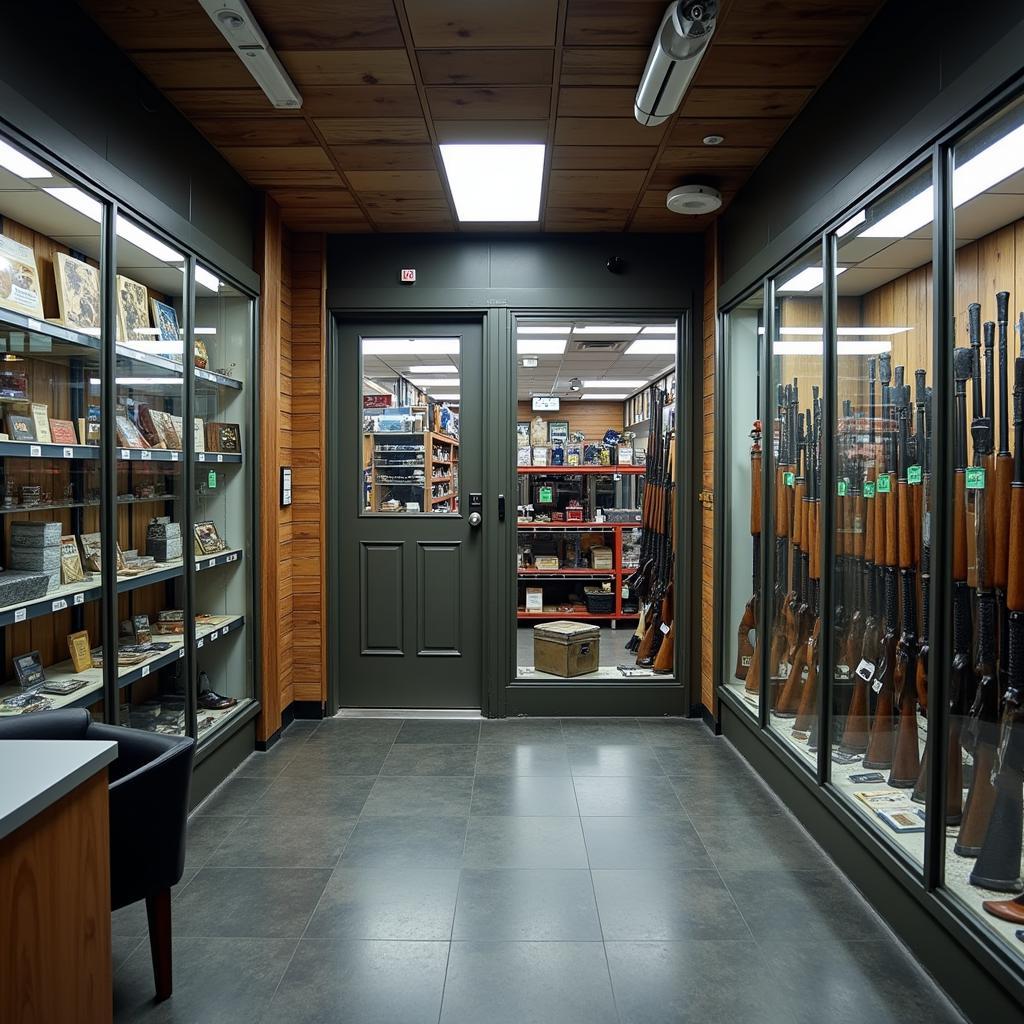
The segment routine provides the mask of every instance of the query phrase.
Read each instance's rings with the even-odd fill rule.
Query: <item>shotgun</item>
[[[996,797],[981,849],[970,877],[970,884],[1000,892],[1018,892],[1024,885],[1021,875],[1022,831],[1022,788],[1024,784],[1024,356],[1015,359],[1014,414],[1015,442],[1013,479],[1011,487],[1010,545],[1007,583],[1009,684],[1004,694],[996,766]],[[987,912],[1004,919],[1018,921],[1024,918],[1024,907],[1020,898],[1010,901],[986,901],[983,905]]]
[[[761,440],[761,420],[755,420],[750,434],[752,441],[750,453],[751,473],[751,484],[750,529],[752,540],[752,594],[745,607],[738,631],[736,678],[745,681],[745,691],[757,692],[759,684],[754,660],[760,648],[760,638],[756,634],[757,615],[760,602],[761,542],[761,475],[762,463]],[[749,639],[754,632],[754,643]]]
[[[1008,683],[1007,672],[1007,642],[1008,632],[1006,598],[1009,553],[1011,488],[1013,476],[1013,457],[1009,449],[1008,368],[1007,339],[1009,292],[1001,291],[996,294],[999,368],[998,449],[995,458],[995,480],[993,538],[994,556],[992,576],[996,593],[998,624],[999,693],[1005,692]]]
[[[787,647],[787,632],[785,627],[791,596],[789,589],[789,550],[792,524],[789,509],[788,487],[786,482],[795,468],[791,459],[795,458],[796,447],[790,420],[791,387],[779,385],[779,422],[778,465],[776,471],[775,527],[776,531],[776,561],[775,584],[773,596],[773,623],[770,634],[768,673],[771,680],[777,678]],[[770,691],[769,700],[774,703]]]
[[[923,712],[927,710],[927,692],[930,616],[930,552],[931,548],[930,517],[931,480],[930,467],[930,391],[925,384],[925,370],[917,370],[916,375],[918,461],[921,471],[921,485],[920,489],[921,505],[920,516],[917,521],[920,531],[919,573],[921,597],[921,629],[919,637],[915,679],[918,702]]]

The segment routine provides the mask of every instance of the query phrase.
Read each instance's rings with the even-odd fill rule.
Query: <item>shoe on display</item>
[[[986,912],[1001,919],[1017,924],[1024,924],[1024,894],[1014,899],[998,901],[985,901],[982,905]]]
[[[224,696],[212,690],[208,674],[204,671],[199,674],[200,691],[197,702],[198,706],[205,710],[224,710],[237,705],[237,698]]]

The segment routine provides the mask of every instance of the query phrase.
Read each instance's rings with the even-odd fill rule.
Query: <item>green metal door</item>
[[[338,324],[332,389],[338,405],[328,446],[334,484],[326,543],[336,551],[336,587],[331,597],[341,612],[335,641],[338,703],[345,708],[480,708],[482,700],[482,592],[483,542],[482,471],[483,418],[482,327],[480,320],[444,323],[380,322]]]

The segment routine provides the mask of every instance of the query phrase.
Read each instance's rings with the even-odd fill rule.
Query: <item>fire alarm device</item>
[[[400,281],[404,284],[411,284],[416,282],[416,270],[413,268],[403,268],[400,272]]]

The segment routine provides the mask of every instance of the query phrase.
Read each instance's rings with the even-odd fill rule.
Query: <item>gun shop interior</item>
[[[712,1022],[896,1024],[1024,1022],[1024,2],[878,0],[364,0],[300,3],[279,0],[58,0],[3,6],[0,64],[0,952],[0,1024],[170,1020],[593,1024]]]

